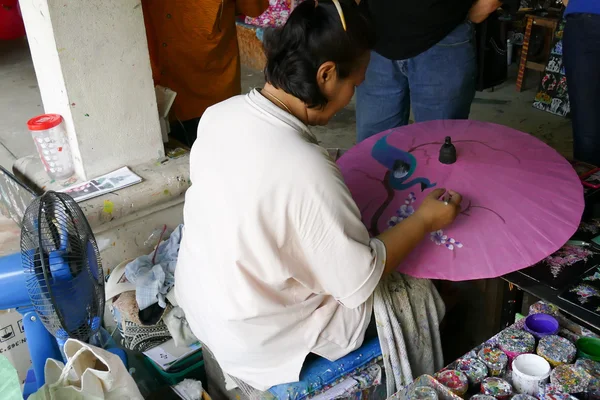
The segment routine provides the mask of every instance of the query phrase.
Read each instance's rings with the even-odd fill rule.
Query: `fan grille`
[[[104,277],[98,248],[90,227],[83,213],[75,201],[68,194],[48,192],[30,203],[24,215],[21,234],[21,251],[28,292],[33,306],[47,330],[59,339],[73,338],[86,341],[99,329],[104,310]]]

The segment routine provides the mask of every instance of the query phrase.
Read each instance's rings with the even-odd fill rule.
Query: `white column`
[[[45,112],[61,114],[65,120],[77,175],[83,179],[89,179],[123,166],[143,163],[164,156],[164,151],[152,78],[141,4],[140,0],[22,0],[20,3]]]

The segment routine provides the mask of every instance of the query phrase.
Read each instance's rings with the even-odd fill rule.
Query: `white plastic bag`
[[[48,359],[45,366],[45,385],[28,398],[33,400],[142,400],[143,398],[133,379],[118,356],[99,348],[74,339],[67,339],[64,348],[64,353],[67,359],[67,365],[52,359]]]

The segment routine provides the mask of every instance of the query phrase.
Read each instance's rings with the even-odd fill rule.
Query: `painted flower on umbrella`
[[[403,205],[396,211],[396,215],[392,216],[388,222],[388,226],[392,227],[396,225],[403,220],[414,214],[415,210],[411,204],[416,201],[416,197],[413,191],[407,197]]]
[[[447,249],[452,250],[463,247],[463,244],[448,236],[444,234],[443,230],[439,230],[431,233],[430,236],[431,240],[438,246],[444,245]]]
[[[575,293],[579,296],[579,302],[582,304],[586,304],[589,298],[596,297],[600,296],[600,294],[597,289],[589,285],[585,284],[581,284],[570,290],[570,292]]]

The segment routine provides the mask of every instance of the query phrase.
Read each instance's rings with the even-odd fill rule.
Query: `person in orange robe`
[[[268,0],[143,0],[142,3],[154,83],[169,88],[178,93],[171,111],[171,136],[191,147],[196,137],[198,121],[208,107],[241,93],[241,77],[239,53],[236,31],[235,20],[237,13],[256,18],[268,8]]]

